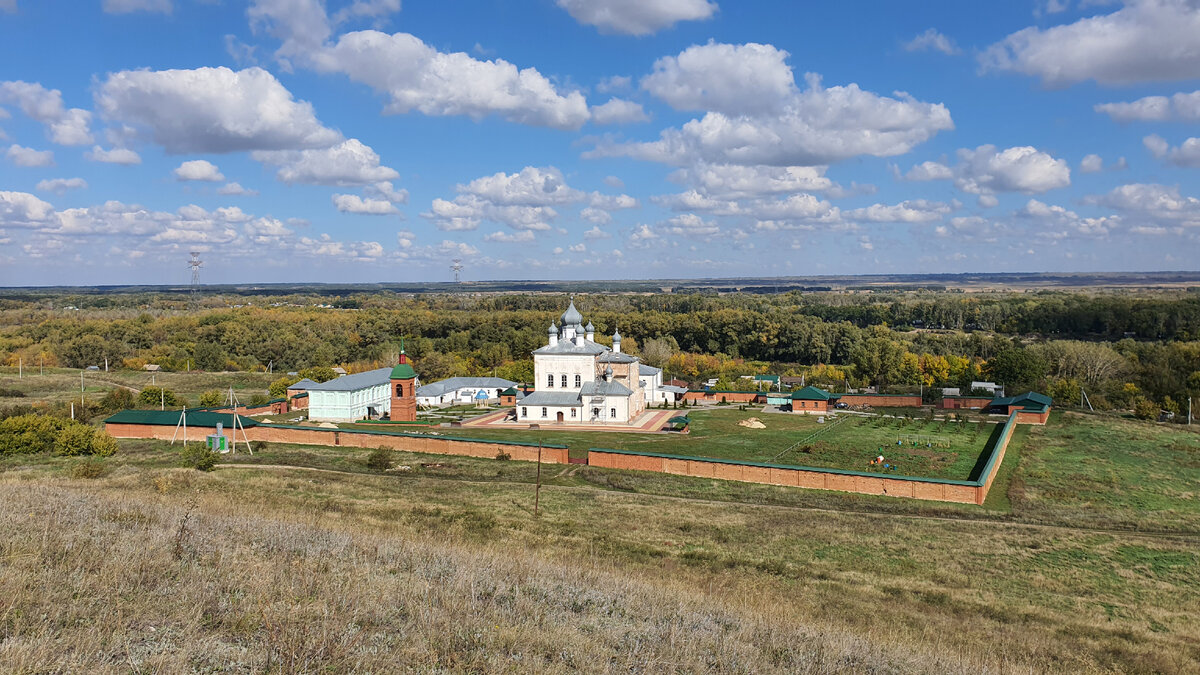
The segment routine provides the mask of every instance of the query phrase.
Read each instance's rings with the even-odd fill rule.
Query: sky
[[[462,260],[464,279],[626,279],[895,273],[1155,271],[1200,269],[1200,0],[789,1],[725,0],[249,0],[0,0],[0,285],[186,284],[189,252],[200,252],[205,283],[449,281],[452,261]]]

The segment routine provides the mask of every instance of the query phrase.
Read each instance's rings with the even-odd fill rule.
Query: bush
[[[18,390],[14,389],[6,389],[0,388],[0,397],[21,398],[25,397],[24,393]]]
[[[116,388],[108,391],[100,401],[100,406],[102,410],[110,413],[132,408],[135,406],[135,397],[132,391],[124,388]]]
[[[1156,420],[1160,413],[1160,407],[1153,400],[1143,397],[1141,397],[1134,402],[1134,414],[1138,419],[1149,420]]]
[[[200,405],[204,407],[216,407],[221,405],[225,400],[224,394],[219,390],[208,390],[200,394],[199,401]]]
[[[93,428],[80,424],[72,424],[65,427],[58,432],[54,440],[53,454],[59,456],[79,456],[89,454],[91,449],[95,432]]]
[[[101,477],[107,473],[107,464],[102,460],[94,458],[87,458],[71,464],[69,471],[70,477],[76,479],[92,479]]]
[[[508,453],[506,453],[502,450],[497,452],[495,459],[501,461],[506,461],[511,460],[511,455]]]
[[[391,468],[393,460],[392,459],[393,451],[385,447],[379,447],[370,453],[366,461],[366,466],[372,470],[381,471],[386,471]]]
[[[286,376],[276,379],[270,384],[268,392],[272,398],[281,398],[286,396],[287,388],[304,378],[298,376]]]
[[[82,456],[86,455],[107,456],[114,454],[118,449],[115,441],[105,433],[83,423],[67,419],[33,414],[28,414],[7,418],[0,422],[0,455],[47,453],[51,452],[58,456]]]
[[[266,405],[270,400],[268,396],[264,394],[254,394],[251,398],[249,403],[249,407],[257,407]]]
[[[250,443],[250,447],[251,451],[256,452],[260,452],[265,451],[268,447],[268,442],[261,440],[255,440]]]
[[[181,458],[185,466],[193,468],[202,471],[211,471],[215,466],[219,457],[218,453],[211,451],[203,444],[198,443],[184,449],[181,454]]]
[[[157,386],[150,386],[143,389],[139,394],[137,399],[140,404],[146,405],[159,406],[164,403],[169,407],[174,407],[180,405],[180,400],[174,392]]]

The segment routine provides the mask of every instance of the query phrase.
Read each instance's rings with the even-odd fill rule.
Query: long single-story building
[[[503,391],[516,386],[516,382],[496,377],[453,377],[443,380],[419,386],[416,393],[418,405],[429,406],[456,404],[470,404],[477,402],[479,392],[484,392],[488,400],[499,399]]]
[[[309,419],[313,421],[351,422],[363,419],[378,419],[391,411],[390,379],[392,368],[386,367],[365,372],[342,376],[323,383],[312,383],[307,385]],[[293,389],[289,388],[289,395],[293,395]]]

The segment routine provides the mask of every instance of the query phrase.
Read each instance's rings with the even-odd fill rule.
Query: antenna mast
[[[198,303],[200,288],[200,270],[203,264],[199,257],[200,253],[196,251],[191,251],[188,265],[191,271],[190,299],[193,305]]]
[[[450,267],[454,274],[454,283],[458,284],[462,283],[461,280],[460,274],[464,267],[461,259],[456,258],[452,260],[452,264]]]

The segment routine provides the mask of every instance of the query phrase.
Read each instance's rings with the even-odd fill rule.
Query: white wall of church
[[[591,355],[536,355],[535,360],[535,390],[540,391],[578,392],[581,384],[595,380],[595,357]],[[567,375],[567,387],[562,386],[562,375]],[[549,386],[549,378],[553,374],[553,386]],[[580,384],[576,385],[576,375]]]

